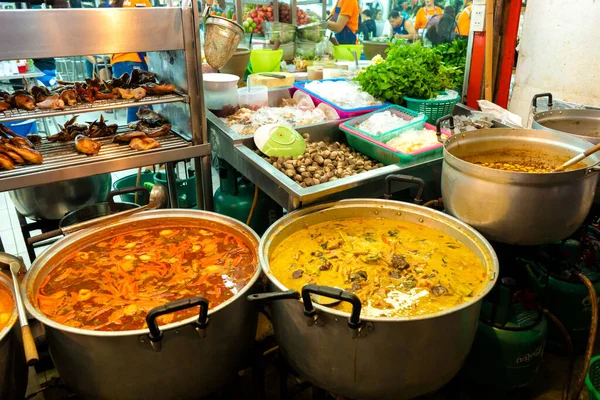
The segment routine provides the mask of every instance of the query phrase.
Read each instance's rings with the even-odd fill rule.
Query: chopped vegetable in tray
[[[412,153],[427,147],[440,143],[436,135],[435,131],[427,129],[422,129],[418,130],[409,130],[400,134],[386,143],[389,146],[403,153]],[[442,139],[446,139],[447,135],[442,135]]]

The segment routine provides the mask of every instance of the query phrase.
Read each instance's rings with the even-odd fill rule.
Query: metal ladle
[[[583,160],[584,159],[600,150],[600,143],[599,143],[594,146],[582,153],[581,153],[564,163],[560,166],[553,170],[552,172],[558,172],[562,171],[571,166]]]
[[[103,224],[107,224],[128,216],[142,211],[156,209],[164,207],[167,205],[167,191],[163,185],[155,184],[150,192],[149,203],[141,207],[128,210],[97,218],[79,223],[67,226],[38,235],[27,240],[29,245],[57,236],[70,234],[80,230]]]
[[[18,275],[20,271],[24,266],[22,260],[12,255],[5,253],[0,253],[0,263],[8,265],[11,273],[17,309],[21,327],[22,338],[27,365],[31,366],[38,362],[39,357],[31,331],[27,321],[26,313],[19,286]]]

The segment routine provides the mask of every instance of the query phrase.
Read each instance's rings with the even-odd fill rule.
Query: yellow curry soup
[[[0,330],[1,332],[10,321],[13,314],[14,308],[14,302],[13,297],[11,292],[0,283]]]
[[[361,300],[363,307],[362,315],[374,317],[407,317],[427,315],[451,308],[467,301],[481,291],[487,282],[488,276],[483,264],[473,252],[453,237],[431,228],[408,222],[374,218],[356,218],[319,223],[296,232],[285,239],[277,246],[270,258],[270,267],[276,278],[288,288],[299,290],[307,283],[337,287],[355,293]],[[344,302],[335,307],[349,313],[351,307]]]

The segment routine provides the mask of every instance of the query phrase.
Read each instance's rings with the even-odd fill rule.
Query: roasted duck
[[[108,93],[102,92],[99,89],[93,88],[94,92],[94,96],[95,100],[113,100],[119,98],[119,95],[111,92]]]
[[[133,132],[129,132],[118,134],[113,138],[113,142],[122,143],[129,143],[132,139],[137,138],[143,138],[147,137],[145,133],[140,131],[131,131]]]
[[[151,127],[156,127],[168,123],[168,120],[167,120],[159,114],[154,111],[146,106],[141,106],[136,113],[136,114],[139,119]]]
[[[25,146],[15,145],[7,141],[3,140],[2,145],[5,148],[16,153],[20,156],[26,161],[30,163],[37,164],[41,164],[43,160],[43,156],[35,150],[29,147]]]
[[[43,102],[46,98],[52,94],[46,87],[42,86],[34,86],[31,90],[31,94],[34,98],[36,103]]]
[[[71,88],[67,88],[67,89],[62,90],[60,94],[60,98],[64,103],[66,105],[71,106],[77,103],[77,92],[76,90]]]
[[[170,124],[166,124],[156,128],[148,128],[142,131],[148,136],[148,137],[153,138],[164,136],[171,132],[171,126]]]
[[[15,152],[7,149],[4,146],[3,148],[0,144],[0,154],[5,154],[3,155],[7,156],[12,159],[13,162],[17,164],[24,164],[26,163],[24,159],[19,155]]]
[[[94,90],[91,88],[87,88],[83,86],[83,85],[79,83],[75,83],[75,89],[78,96],[78,97],[81,101],[90,103],[94,102]]]
[[[134,100],[138,101],[142,99],[146,96],[146,92],[144,88],[128,89],[127,89],[118,88],[114,89],[119,95],[122,99],[133,100]]]
[[[60,96],[55,94],[47,97],[42,102],[36,103],[36,106],[41,109],[61,109],[65,107],[65,103],[61,98]]]
[[[144,138],[134,138],[130,141],[129,146],[133,149],[140,151],[141,150],[147,150],[156,148],[161,147],[161,146],[159,142],[151,138],[146,137]]]
[[[14,169],[15,165],[14,161],[8,156],[4,154],[0,154],[0,169],[9,170],[10,170]]]
[[[0,137],[5,138],[3,139],[8,139],[11,144],[22,146],[33,147],[33,144],[27,139],[19,135],[14,132],[9,128],[2,124],[0,124]]]
[[[138,68],[134,68],[127,82],[127,88],[133,88],[142,85],[146,84],[157,83],[157,78],[155,74],[151,72],[142,70]]]
[[[28,140],[34,145],[41,143],[43,137],[38,134],[28,134],[27,137]]]
[[[9,102],[13,107],[21,109],[30,110],[35,109],[35,99],[25,91],[17,91],[9,98]]]
[[[81,153],[89,155],[97,155],[102,147],[102,144],[84,135],[76,135],[75,142],[75,146],[77,150]]]
[[[4,101],[0,101],[0,112],[2,112],[8,110],[12,108],[10,104],[9,103]]]
[[[76,124],[75,122],[79,116],[75,116],[66,122],[64,126],[59,125],[61,130],[57,133],[53,135],[48,136],[47,139],[52,142],[64,142],[73,140],[78,134],[86,134],[89,126],[82,124]]]
[[[115,134],[118,128],[117,124],[106,125],[103,115],[101,115],[100,120],[92,122],[88,122],[89,125],[86,136],[93,138],[103,137],[110,136]]]
[[[176,86],[173,84],[157,84],[151,83],[153,84],[147,84],[143,86],[142,87],[146,90],[147,94],[152,95],[163,95],[173,93],[176,91]]]

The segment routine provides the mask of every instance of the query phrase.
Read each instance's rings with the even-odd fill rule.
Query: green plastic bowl
[[[589,368],[586,377],[585,382],[588,392],[588,398],[591,400],[600,400],[600,394],[598,389],[600,389],[600,356],[596,356],[591,359]]]
[[[355,51],[357,56],[358,60],[360,60],[363,49],[363,45],[339,45],[333,47],[334,53],[334,59],[339,60],[354,61],[354,57],[352,51],[353,50]]]
[[[132,188],[136,187],[137,174],[133,174],[122,178],[113,183],[114,190],[119,190],[128,188]],[[150,182],[154,182],[154,172],[147,170],[142,172],[140,179],[140,186],[144,186],[145,183]],[[135,193],[125,194],[120,195],[121,202],[135,203]],[[137,205],[144,205],[141,200],[144,200],[144,196],[138,196]]]
[[[195,170],[188,168],[189,178],[181,179],[176,180],[177,203],[177,208],[194,208],[197,205]],[[163,185],[164,187],[168,189],[165,171],[158,171],[154,176],[154,183]]]
[[[281,68],[280,64],[283,56],[283,50],[281,49],[274,50],[270,49],[264,49],[260,50],[252,50],[250,57],[251,71],[252,73],[271,72],[280,72]]]

